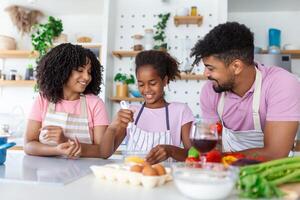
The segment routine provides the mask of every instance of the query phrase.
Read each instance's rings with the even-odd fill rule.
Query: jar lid
[[[134,39],[142,39],[143,37],[143,35],[137,34],[136,34],[132,36]]]

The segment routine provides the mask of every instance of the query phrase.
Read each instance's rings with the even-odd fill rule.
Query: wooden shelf
[[[124,97],[110,97],[110,100],[115,101],[122,101],[123,100],[128,101],[132,101],[143,102],[144,100],[144,98],[138,98]]]
[[[284,54],[291,54],[291,57],[295,59],[299,59],[300,57],[300,50],[281,50],[281,52],[279,53]],[[261,53],[264,54],[268,54],[268,50],[262,50]]]
[[[0,50],[0,58],[33,58],[33,59],[38,57],[38,52],[34,52],[29,50]]]
[[[180,74],[181,78],[176,78],[176,80],[207,80],[207,79],[204,75],[200,74],[181,74],[181,76]]]
[[[123,57],[134,57],[141,51],[125,51],[119,50],[121,51],[113,51],[112,54],[117,57],[121,59]]]
[[[201,16],[174,16],[174,22],[175,26],[178,26],[182,24],[195,24],[199,26],[201,25],[203,21],[203,17]]]
[[[0,86],[4,86],[19,87],[33,87],[36,83],[36,81],[32,80],[0,80]]]

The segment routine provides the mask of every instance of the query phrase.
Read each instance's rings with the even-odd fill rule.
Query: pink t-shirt
[[[193,114],[190,108],[186,104],[182,103],[175,102],[171,102],[168,106],[170,130],[171,136],[175,146],[180,146],[181,140],[181,127],[185,124],[189,122],[193,122],[194,118]],[[166,116],[165,107],[155,109],[147,108],[145,107],[136,126],[146,131],[152,132],[167,131]],[[135,110],[134,117],[135,121],[142,105],[131,105],[131,109]]]
[[[257,63],[258,69],[262,75],[262,83],[260,103],[259,112],[261,126],[263,130],[266,121],[300,121],[300,82],[298,81],[296,76],[279,67],[268,67],[258,64]],[[254,130],[254,125],[252,113],[252,104],[254,88],[254,84],[246,94],[242,97],[240,97],[234,93],[228,92],[225,98],[224,111],[223,109],[222,119],[226,127],[235,131]],[[208,81],[203,87],[200,98],[200,104],[203,117],[210,117],[218,118],[217,107],[221,94],[216,93],[213,89],[211,81]]]
[[[108,117],[104,102],[98,96],[89,94],[88,95],[84,95],[86,96],[86,100],[88,116],[88,120],[90,131],[94,127],[100,125],[108,125],[109,123]],[[42,95],[39,94],[35,100],[32,107],[31,111],[29,115],[29,119],[37,121],[42,122],[44,121],[49,103],[47,99],[43,98]],[[60,101],[62,102],[57,103],[55,107],[55,111],[62,112],[79,115],[81,110],[80,105],[80,99],[72,101],[64,100]]]

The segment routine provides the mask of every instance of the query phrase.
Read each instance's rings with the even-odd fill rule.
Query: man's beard
[[[216,93],[220,93],[228,91],[231,91],[233,88],[234,84],[234,80],[232,79],[230,80],[226,83],[222,85],[221,86],[217,80],[210,77],[208,77],[209,80],[214,81],[218,84],[217,85],[213,85],[213,88]]]

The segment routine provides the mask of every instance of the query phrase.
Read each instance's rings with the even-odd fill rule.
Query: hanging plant
[[[50,16],[49,15],[48,22],[44,24],[38,24],[33,27],[35,31],[36,32],[31,35],[32,43],[34,50],[35,50],[39,52],[39,56],[36,61],[39,61],[41,57],[45,55],[52,45],[53,39],[61,34],[63,30],[63,26],[61,20],[59,19],[55,19],[54,17]]]
[[[158,16],[160,20],[159,21],[154,27],[156,28],[155,34],[153,38],[155,42],[154,50],[155,49],[160,50],[167,50],[167,43],[165,42],[166,36],[165,31],[167,24],[168,21],[170,16],[170,13],[165,13],[167,14],[159,14]]]

